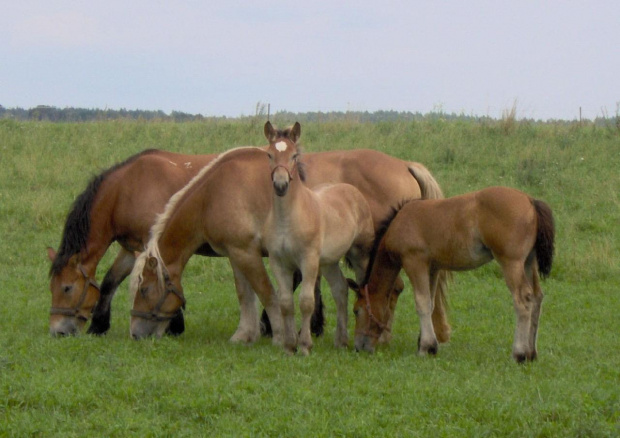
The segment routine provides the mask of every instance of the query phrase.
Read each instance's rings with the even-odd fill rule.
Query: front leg
[[[302,267],[302,277],[301,290],[299,298],[299,302],[302,322],[299,343],[301,353],[305,355],[309,355],[313,345],[311,333],[311,318],[315,308],[314,292],[314,288],[319,272],[319,257],[317,253],[316,257],[307,256]]]
[[[92,320],[87,333],[99,335],[106,334],[110,327],[111,311],[111,302],[118,287],[122,282],[132,271],[135,261],[135,257],[133,253],[122,248],[118,254],[112,266],[106,274],[102,283],[100,293],[100,297],[93,310]],[[182,329],[178,334],[182,333]]]
[[[420,322],[420,336],[418,340],[418,354],[423,355],[431,354],[436,355],[438,348],[438,342],[434,330],[432,319],[434,300],[433,292],[431,285],[430,271],[427,265],[423,261],[403,259],[403,266],[413,286],[416,308]]]

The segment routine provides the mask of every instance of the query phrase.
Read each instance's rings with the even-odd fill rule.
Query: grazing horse
[[[512,295],[517,319],[512,355],[516,361],[534,360],[537,355],[536,340],[543,295],[539,282],[539,273],[544,277],[550,273],[554,250],[554,219],[548,205],[517,190],[503,187],[493,187],[442,200],[416,200],[407,203],[386,220],[383,231],[377,235],[365,284],[360,288],[351,279],[349,283],[358,295],[354,308],[356,319],[355,349],[374,351],[377,339],[383,331],[388,329],[386,322],[394,312],[395,300],[394,282],[403,267],[414,289],[416,306],[421,328],[418,350],[421,355],[437,353],[437,341],[431,319],[438,270],[472,270],[494,259],[499,263],[506,283]]]
[[[93,312],[93,319],[88,333],[103,334],[109,329],[111,300],[118,286],[131,271],[135,262],[134,252],[143,250],[148,234],[157,214],[161,212],[172,195],[185,186],[194,175],[216,156],[214,155],[186,155],[154,150],[146,150],[114,166],[92,179],[86,188],[76,199],[66,221],[59,250],[48,249],[48,256],[52,264],[50,268],[52,301],[49,330],[52,335],[68,335],[80,332]],[[112,266],[105,276],[101,288],[95,280],[96,267],[113,241],[118,241],[121,248]],[[170,327],[173,333],[183,332],[183,320],[181,314]],[[204,255],[214,255],[207,250]]]
[[[305,175],[300,159],[302,155],[294,142],[279,136],[268,121],[265,126],[265,135],[270,144],[267,150],[272,186],[272,204],[264,229],[265,246],[269,254],[269,262],[277,282],[284,327],[284,348],[291,353],[296,351],[298,342],[294,316],[293,277],[296,270],[300,270],[302,279],[299,302],[302,318],[299,346],[302,354],[308,355],[312,347],[310,320],[315,307],[314,285],[319,273],[327,279],[337,307],[336,347],[348,347],[347,317],[348,289],[346,281],[339,267],[339,261],[345,256],[356,273],[357,280],[361,281],[366,270],[374,238],[374,229],[370,207],[361,192],[353,186],[345,183],[320,185],[311,189],[304,185]],[[300,126],[297,122],[291,130],[295,133],[300,133]]]

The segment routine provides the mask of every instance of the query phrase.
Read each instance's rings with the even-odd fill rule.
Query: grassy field
[[[349,121],[302,125],[302,141],[307,151],[371,148],[427,165],[449,196],[493,185],[514,186],[548,202],[554,211],[557,229],[556,256],[550,279],[543,283],[545,298],[539,333],[539,359],[534,364],[518,365],[510,358],[515,319],[510,296],[495,263],[472,272],[456,274],[449,296],[453,338],[434,358],[418,358],[415,347],[419,328],[409,285],[400,301],[391,344],[371,355],[333,349],[334,305],[325,285],[328,324],[325,337],[316,341],[311,357],[289,357],[265,339],[250,347],[229,344],[239,318],[231,271],[225,259],[192,258],[184,274],[184,286],[188,301],[185,334],[179,337],[137,342],[129,339],[129,297],[124,283],[113,303],[112,328],[106,337],[51,338],[48,334],[49,291],[46,246],[58,246],[68,208],[93,175],[147,147],[194,153],[208,153],[246,144],[263,144],[262,120],[249,119],[240,121],[209,121],[183,124],[127,121],[70,124],[0,121],[0,267],[2,298],[0,305],[0,436],[447,436],[620,436],[620,199],[620,135],[616,129],[586,125],[518,123],[510,120],[484,123],[440,120],[365,124]],[[111,263],[116,245],[99,266],[98,281]]]

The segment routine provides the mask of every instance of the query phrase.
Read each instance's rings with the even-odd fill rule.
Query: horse
[[[404,269],[414,289],[415,305],[420,321],[421,332],[418,341],[418,353],[422,355],[437,354],[437,341],[431,319],[439,269],[459,271],[475,269],[495,259],[500,266],[506,283],[512,295],[517,320],[512,355],[517,362],[532,361],[537,357],[537,334],[543,296],[538,277],[549,276],[553,262],[555,227],[551,209],[547,204],[515,189],[503,187],[491,187],[474,192],[440,200],[416,200],[408,202],[386,219],[377,235],[365,281],[361,287],[352,280],[347,281],[358,296],[353,309],[356,318],[355,345],[357,350],[373,351],[382,332],[389,329],[387,322],[393,314],[397,297],[400,291],[393,287],[400,270]]]
[[[150,149],[143,151],[108,169],[91,179],[86,188],[76,199],[66,219],[59,250],[47,248],[47,255],[51,262],[50,275],[50,288],[52,296],[49,330],[52,335],[69,335],[81,332],[92,313],[92,322],[87,332],[95,334],[104,334],[110,327],[110,307],[112,298],[119,285],[130,273],[135,261],[134,251],[141,251],[148,238],[148,234],[157,214],[163,210],[170,197],[187,184],[192,177],[217,155],[186,155]],[[97,266],[113,241],[118,241],[121,248],[100,287],[95,278]],[[183,320],[180,314],[170,325],[171,333],[183,332]],[[206,248],[203,255],[215,255]]]
[[[269,158],[269,168],[272,184],[272,202],[264,229],[264,240],[269,256],[269,263],[276,279],[284,327],[284,346],[287,352],[294,353],[298,346],[302,354],[308,355],[312,347],[310,320],[315,307],[314,285],[318,275],[323,275],[328,281],[337,309],[337,321],[335,339],[335,347],[348,347],[347,315],[348,287],[338,263],[344,256],[355,271],[358,282],[363,278],[374,238],[374,228],[370,207],[361,192],[352,185],[344,183],[319,185],[310,190],[305,184],[305,171],[300,162],[301,152],[297,145],[288,139],[279,137],[269,122],[264,127],[269,144],[266,153]],[[298,341],[295,327],[293,289],[293,276],[297,269],[301,272],[301,289],[299,300],[302,322]],[[297,122],[291,130],[296,133],[300,131],[300,126]]]
[[[252,292],[252,288],[267,306],[273,306],[272,289],[261,258],[268,254],[263,240],[263,227],[271,207],[272,182],[269,176],[269,160],[263,148],[241,148],[224,153],[208,165],[185,187],[173,196],[152,230],[152,235],[146,250],[137,261],[133,271],[131,289],[134,299],[130,333],[135,338],[161,334],[166,326],[168,319],[179,312],[184,302],[180,280],[185,264],[198,244],[207,245],[217,254],[229,257],[235,276],[237,291],[241,306],[241,323],[231,340],[252,343],[258,338],[258,326]],[[410,197],[441,196],[441,190],[429,171],[423,165],[407,163],[376,151],[355,151],[312,154],[306,173],[308,187],[318,182],[349,182],[358,187],[370,204],[373,222],[384,213],[391,203]],[[436,330],[447,339],[450,329],[446,319],[444,306],[440,302],[435,313]],[[287,137],[296,144],[297,138]],[[281,319],[278,306],[278,313],[271,309]],[[413,177],[412,168],[417,176]]]

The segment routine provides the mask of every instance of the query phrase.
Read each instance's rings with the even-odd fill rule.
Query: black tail
[[[537,214],[537,222],[538,220],[535,248],[539,271],[543,278],[548,276],[551,270],[553,260],[555,231],[554,220],[551,209],[545,202],[538,200],[533,200],[532,202]]]

